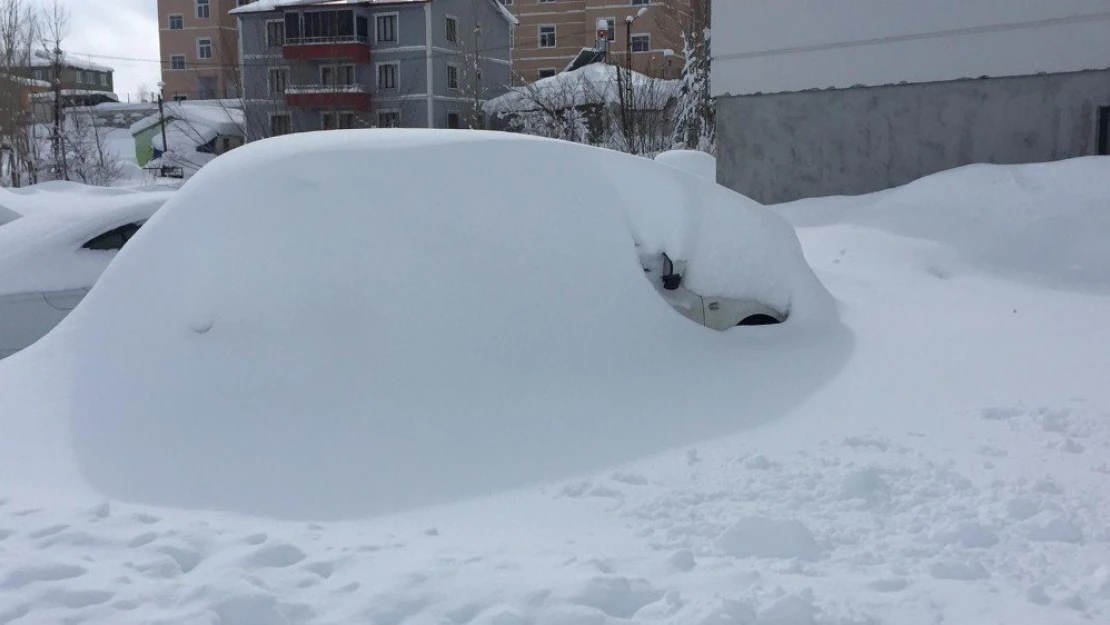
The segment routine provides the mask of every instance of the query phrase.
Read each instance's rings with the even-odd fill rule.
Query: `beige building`
[[[255,0],[157,0],[160,42],[161,75],[164,83],[163,95],[166,99],[181,100],[228,98],[236,97],[238,92],[238,41],[237,20],[229,14],[232,9],[249,4]]]
[[[675,11],[685,0],[502,0],[504,4],[518,17],[519,23],[514,33],[513,68],[517,82],[529,82],[563,71],[586,48],[594,48],[598,39],[598,21],[605,20],[608,26],[606,33],[609,47],[609,60],[623,65],[630,47],[633,70],[653,77],[674,78],[679,76],[683,66],[681,29]],[[629,29],[626,19],[630,16],[635,18]]]

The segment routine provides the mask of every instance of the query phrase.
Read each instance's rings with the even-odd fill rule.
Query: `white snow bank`
[[[716,182],[716,160],[714,156],[705,152],[694,150],[672,150],[661,153],[655,157],[655,161],[683,170],[711,181]]]
[[[846,223],[862,225],[909,237],[937,242],[956,251],[963,259],[978,268],[1045,287],[1110,293],[1110,246],[1106,242],[1110,227],[1110,157],[1090,157],[1052,163],[1013,166],[973,165],[926,177],[905,186],[861,197],[805,200],[773,207],[800,227]]]
[[[4,204],[12,206],[24,216],[0,227],[0,295],[16,293],[91,287],[115,255],[112,251],[87,250],[80,247],[89,239],[119,226],[147,220],[171,195],[167,192],[139,192],[88,187],[72,183],[55,182],[38,185],[19,192],[5,191],[1,195]]]
[[[792,229],[773,213],[715,184],[647,160],[573,144],[500,133],[374,130],[309,133],[257,142],[222,156],[198,174],[137,234],[66,323],[76,325],[74,444],[82,471],[101,492],[121,499],[183,507],[227,509],[294,518],[356,517],[471,496],[598,467],[770,418],[803,399],[840,365],[848,347],[844,333],[816,322],[836,319],[831,300],[805,264]],[[717,333],[693,324],[668,307],[643,277],[628,222],[642,239],[670,246],[665,228],[679,228],[681,243],[702,272],[690,281],[737,289],[750,278],[790,299],[794,314],[785,326]],[[741,410],[723,410],[713,385],[743,399]],[[548,185],[551,166],[575,184]]]
[[[553,108],[559,109],[596,104],[620,102],[620,93],[616,66],[600,63],[594,63],[578,69],[535,81],[528,85],[511,88],[508,92],[486,102],[483,107],[488,114],[510,113]],[[662,110],[671,98],[677,97],[681,88],[680,81],[654,78],[632,71],[633,106],[638,109]]]

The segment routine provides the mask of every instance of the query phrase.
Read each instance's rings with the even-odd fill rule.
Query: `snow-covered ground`
[[[609,401],[579,378],[547,380],[559,408],[578,397],[580,410],[613,425],[605,429],[571,413],[550,434],[536,457],[547,459],[580,436],[593,436],[627,452],[665,432],[680,444],[630,460],[529,486],[353,521],[284,521],[230,513],[123,503],[90,489],[75,452],[94,423],[70,420],[75,413],[113,418],[119,406],[135,406],[122,385],[94,400],[104,408],[90,412],[80,381],[96,366],[89,332],[128,341],[81,309],[40,344],[0,363],[0,623],[157,623],[283,625],[287,623],[472,624],[914,625],[957,623],[1021,625],[1099,623],[1110,621],[1110,389],[1110,331],[1104,246],[1089,244],[1110,210],[1110,159],[1093,159],[1052,165],[968,168],[867,198],[832,198],[773,208],[795,222],[807,259],[839,304],[844,335],[833,325],[784,325],[758,335],[702,331],[647,301],[652,291],[621,287],[618,295],[650,310],[622,337],[588,345],[570,333],[570,350],[627,348],[626,361],[654,355],[654,346],[631,347],[646,323],[691,375],[645,365],[642,383],[615,386]],[[437,367],[437,359],[458,357],[451,349],[403,355],[387,341],[381,353],[408,365],[423,358],[425,395],[453,389],[468,376],[483,385],[482,368],[527,380],[504,364],[475,359],[472,372]],[[137,264],[176,211],[172,204],[134,240],[104,278],[118,281],[130,273],[145,290]],[[687,340],[716,367],[728,367],[717,350],[740,362],[760,360],[768,377],[709,376],[674,339]],[[542,292],[555,286],[580,295],[582,284],[543,276],[538,287],[511,283],[581,325],[589,318]],[[507,364],[541,369],[548,377],[568,362],[541,325],[534,359]],[[590,262],[607,260],[599,279],[623,285],[625,260],[599,254],[591,245],[615,243],[601,233],[577,250]],[[216,340],[233,319],[212,317],[181,300],[198,340]],[[409,257],[393,257],[365,270],[382,287],[388,268],[406,267],[423,281],[435,274]],[[565,237],[579,218],[605,230],[607,221],[574,210],[542,225],[552,237]],[[512,249],[526,260],[557,252],[534,236]],[[488,399],[492,409],[513,405],[524,389],[510,385]],[[503,323],[515,341],[528,336],[512,320],[524,305],[508,301]],[[136,348],[163,330],[142,326],[132,342],[111,345],[111,352]],[[315,495],[276,480],[269,488],[293,502]],[[657,397],[666,414],[651,413],[650,402],[630,399],[636,388]],[[168,352],[160,366],[184,375],[179,352]],[[366,474],[360,480],[413,482],[413,475]],[[236,416],[251,405],[228,405],[228,428],[245,426]],[[572,254],[557,259],[592,288]],[[397,215],[379,222],[383,239],[397,234]],[[795,403],[759,400],[785,390],[799,394]],[[288,218],[306,236],[317,231],[307,218]],[[470,220],[490,224],[497,212],[485,207]],[[336,359],[353,358],[349,345],[329,346]],[[631,310],[601,302],[596,310],[610,315]],[[507,215],[491,232],[524,225]],[[618,358],[604,364],[624,374],[632,370]],[[374,354],[364,354],[367,379],[375,373]],[[191,184],[218,180],[208,167]],[[351,215],[330,211],[343,232]],[[493,459],[521,458],[490,446]],[[731,425],[723,433],[706,430],[706,423]],[[433,406],[428,396],[413,396],[413,405]],[[505,468],[532,477],[535,466]],[[218,391],[234,396],[235,378]],[[524,206],[525,221],[542,214]],[[192,471],[198,458],[178,458]],[[246,335],[239,348],[258,349]]]

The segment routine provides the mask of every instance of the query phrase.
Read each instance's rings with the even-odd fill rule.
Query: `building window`
[[[168,18],[169,21],[168,26],[170,30],[181,30],[184,28],[184,24],[183,15],[179,14],[171,14]]]
[[[104,87],[108,86],[107,75],[106,73],[97,73],[97,81],[98,85]]]
[[[376,40],[379,42],[397,42],[397,26],[398,14],[385,14],[376,16]]]
[[[459,71],[457,66],[449,64],[447,67],[447,89],[456,90],[459,88]]]
[[[247,5],[255,1],[256,0],[237,0],[237,7],[242,7]]]
[[[377,65],[377,88],[381,90],[390,90],[398,88],[398,81],[399,63],[381,63]]]
[[[341,65],[337,66],[321,66],[321,81],[324,86],[329,87],[341,87],[354,85],[356,73],[354,65]]]
[[[539,3],[552,3],[556,0],[539,0]]]
[[[538,48],[556,48],[556,25],[540,25],[538,28]]]
[[[648,5],[650,4],[650,0],[631,0],[631,5],[635,6],[642,5]]]
[[[178,93],[175,92],[175,93],[172,98],[173,101],[186,101],[188,100],[188,96],[186,94],[182,94]]]
[[[641,34],[639,35],[632,35],[631,40],[632,52],[649,52],[651,49],[650,38],[650,34]]]
[[[196,16],[199,19],[206,19],[210,17],[210,0],[195,0]]]
[[[282,94],[286,91],[288,80],[288,70],[284,68],[271,68],[268,73],[268,90],[271,95]]]
[[[556,69],[552,68],[543,68],[538,70],[538,78],[541,79],[548,78],[552,77],[556,75]]]
[[[513,0],[500,0],[502,5],[511,5],[513,4]]]
[[[377,117],[378,121],[376,125],[380,128],[396,128],[400,127],[400,111],[394,110],[383,110],[378,112]]]
[[[456,43],[458,42],[458,22],[457,18],[451,17],[446,17],[446,26],[445,37],[447,42]]]
[[[176,54],[170,56],[170,70],[186,70],[186,59],[185,55],[181,54]]]
[[[271,20],[266,22],[266,38],[267,46],[271,48],[280,47],[284,45],[285,37],[285,29],[284,22],[280,20]]]
[[[270,117],[270,132],[271,136],[276,136],[288,134],[291,132],[292,128],[290,115],[286,113],[280,114],[272,114]]]
[[[356,117],[354,113],[350,112],[324,112],[322,115],[322,121],[321,126],[323,130],[348,129],[354,128],[356,124]]]
[[[616,31],[615,26],[616,22],[615,18],[605,18],[607,33],[607,40],[611,42],[615,41]]]
[[[212,58],[212,40],[209,38],[199,38],[197,41],[197,58],[203,60],[207,60]]]
[[[447,129],[460,129],[460,118],[459,113],[455,112],[449,112],[447,116]]]

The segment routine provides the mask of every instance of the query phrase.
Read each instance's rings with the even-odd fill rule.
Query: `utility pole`
[[[54,46],[53,64],[54,126],[52,147],[54,151],[56,174],[60,180],[68,180],[63,133],[62,132],[63,126],[61,92],[62,68],[63,70],[62,52],[59,46]]]
[[[167,177],[167,171],[166,160],[169,150],[166,134],[166,128],[163,101],[163,94],[165,83],[161,81],[158,84],[159,88],[158,99],[158,105],[161,131],[162,145],[163,143],[162,157],[160,158],[161,166],[161,175],[163,178]]]
[[[473,130],[477,125],[479,129],[485,129],[481,106],[482,86],[482,79],[480,69],[480,51],[481,23],[477,22],[474,28],[473,37],[473,66],[471,71],[473,72],[473,101],[472,105],[473,109],[471,124]]]

